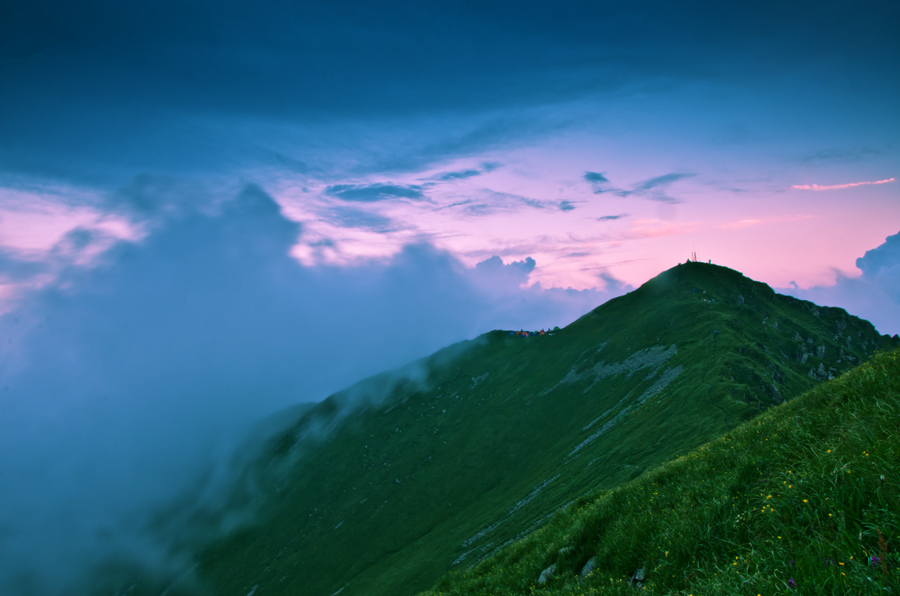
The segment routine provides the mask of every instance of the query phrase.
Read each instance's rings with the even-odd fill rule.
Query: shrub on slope
[[[881,354],[846,374],[765,413],[725,435],[618,488],[582,497],[557,515],[550,525],[468,570],[447,574],[427,596],[542,594],[554,595],[629,594],[638,586],[647,594],[900,594],[900,356],[900,350]],[[538,581],[544,570],[553,565],[556,569],[544,584]],[[582,578],[580,573],[591,558],[594,570]]]

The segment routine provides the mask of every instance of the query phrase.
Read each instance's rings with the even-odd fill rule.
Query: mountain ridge
[[[719,435],[766,410],[865,360],[877,348],[900,343],[900,339],[879,335],[871,325],[839,309],[819,306],[779,294],[735,271],[710,264],[690,262],[665,271],[629,294],[610,300],[554,334],[523,337],[497,330],[442,350],[407,367],[362,381],[312,407],[271,442],[255,471],[263,500],[255,523],[208,544],[196,558],[198,582],[184,594],[257,593],[351,594],[411,594],[430,587],[447,569],[469,566],[544,524],[554,512],[591,490],[612,488]]]
[[[897,422],[900,417],[900,349],[877,353],[871,360],[741,425],[731,431],[616,488],[585,493],[566,510],[557,512],[546,526],[474,566],[445,574],[433,589],[418,596],[509,596],[539,592],[547,595],[632,594],[636,588],[659,594],[894,594],[900,586],[900,554],[897,547],[900,507],[897,461],[900,445]]]

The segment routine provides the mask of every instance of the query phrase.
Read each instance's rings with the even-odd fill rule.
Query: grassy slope
[[[329,595],[342,588],[341,596],[415,593],[428,587],[451,566],[465,567],[546,522],[548,515],[585,492],[618,485],[721,434],[775,404],[810,388],[822,377],[848,369],[886,342],[870,325],[837,309],[826,309],[775,294],[769,288],[722,267],[693,263],[669,270],[628,295],[611,301],[554,335],[524,339],[497,332],[441,352],[419,364],[419,382],[385,374],[344,391],[312,409],[276,441],[260,462],[259,490],[263,503],[257,523],[207,546],[197,559],[200,584],[177,586],[169,593],[223,594],[286,594]],[[372,393],[387,393],[360,406],[347,406]],[[608,429],[576,452],[572,451],[601,428]],[[142,583],[134,593],[153,593],[154,587]]]
[[[752,420],[725,435],[614,490],[591,492],[554,518],[549,525],[470,570],[443,577],[436,589],[422,596],[541,594],[554,595],[631,594],[630,580],[637,569],[644,569],[646,594],[897,594],[900,590],[900,432],[900,350],[879,355],[858,368]],[[545,584],[537,584],[541,572],[552,564],[558,565],[555,577]],[[593,556],[597,565],[588,577],[579,578],[580,569]]]

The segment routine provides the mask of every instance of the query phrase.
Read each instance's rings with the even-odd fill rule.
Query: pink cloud
[[[639,219],[634,221],[630,231],[626,235],[627,239],[653,238],[680,235],[691,234],[695,232],[698,228],[698,224],[703,227],[702,223],[697,221],[679,223],[675,223],[658,219]]]
[[[737,221],[724,224],[720,227],[727,229],[734,229],[747,227],[757,225],[764,221],[761,219],[742,219]]]
[[[797,215],[759,218],[746,218],[725,223],[719,226],[721,229],[738,229],[750,227],[762,224],[767,224],[789,222],[793,222],[815,218],[815,215],[805,214],[799,214]]]
[[[835,185],[820,185],[816,184],[808,185],[794,185],[790,188],[800,190],[811,190],[816,191],[841,189],[866,185],[875,185],[887,183],[895,181],[894,177],[891,178],[877,181],[865,181]]]
[[[85,203],[96,202],[96,199],[76,189],[58,188],[33,192],[0,187],[0,247],[22,254],[37,256],[50,250],[70,232],[78,228],[91,229],[117,239],[137,239],[141,234],[122,218],[109,215],[94,207],[77,205],[80,199]]]

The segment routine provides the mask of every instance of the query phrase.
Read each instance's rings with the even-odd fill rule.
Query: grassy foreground
[[[473,567],[445,575],[427,596],[540,594],[632,594],[637,586],[645,594],[900,594],[900,350],[879,354],[857,368],[751,420],[727,434],[616,489],[585,495],[557,514],[549,525]],[[555,564],[555,571],[546,583],[538,582],[543,571]],[[591,558],[594,570],[582,578],[580,572]],[[631,581],[641,569],[644,581]]]

